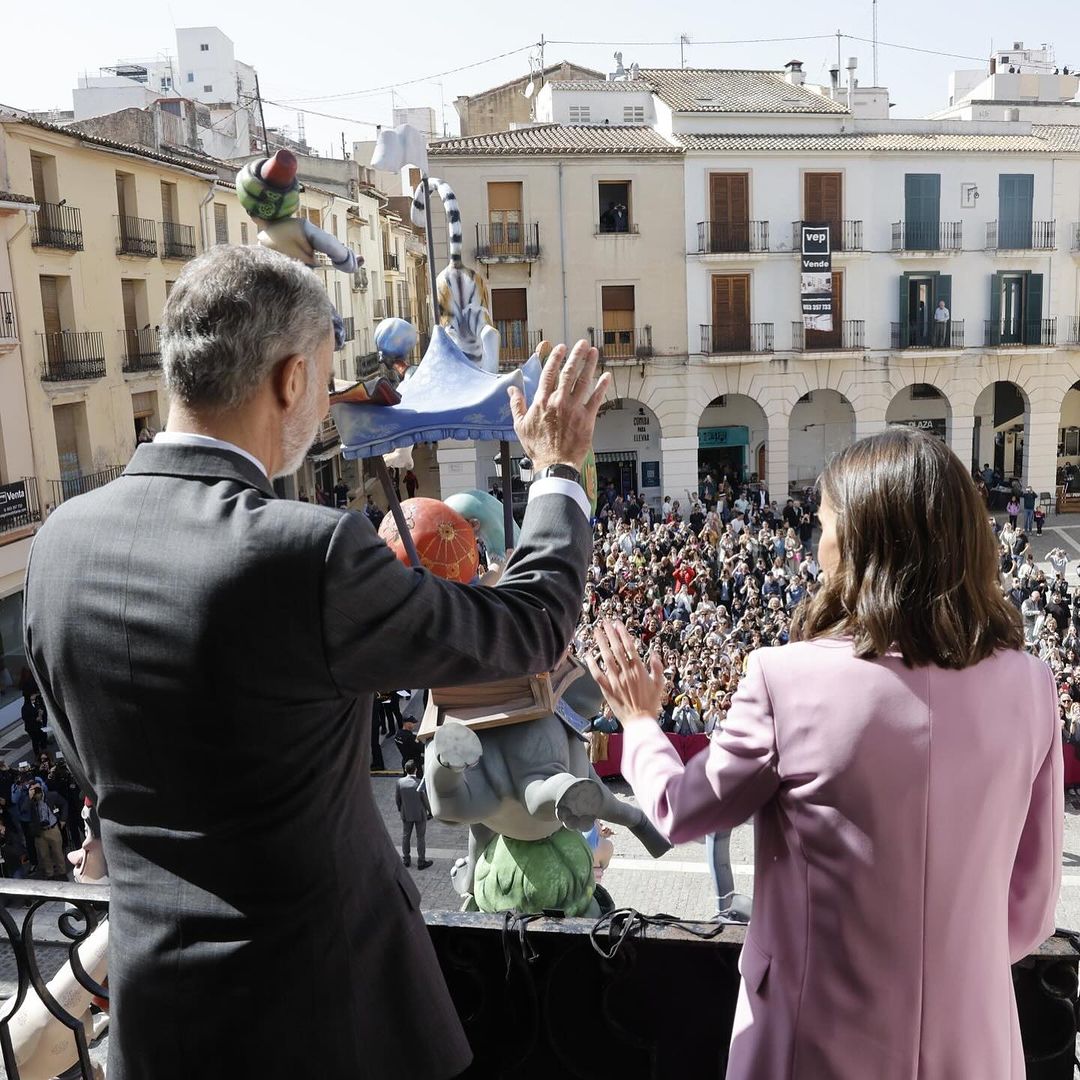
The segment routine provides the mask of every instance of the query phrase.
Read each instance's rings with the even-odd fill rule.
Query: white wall
[[[609,408],[598,418],[595,430],[593,448],[595,452],[616,452],[637,453],[637,490],[658,502],[663,485],[663,471],[661,465],[659,485],[647,488],[642,484],[642,462],[661,462],[661,424],[653,411],[633,399],[622,399],[623,409]]]
[[[178,91],[184,95],[203,102],[237,102],[235,53],[232,40],[216,27],[177,28],[176,35],[178,60],[177,69]],[[202,51],[200,47],[204,43],[209,45],[208,51]],[[204,85],[212,85],[212,91],[204,91]],[[194,74],[194,80],[188,81],[189,73]]]
[[[797,403],[791,411],[789,449],[792,479],[800,483],[812,483],[821,472],[828,460],[837,452],[850,444],[855,439],[855,415],[852,405],[834,390],[818,390],[813,392],[811,401]]]

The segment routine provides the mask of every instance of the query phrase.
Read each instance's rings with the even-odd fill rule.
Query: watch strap
[[[582,475],[580,471],[566,464],[553,464],[534,472],[533,481],[545,478],[552,477],[569,480],[582,486]]]

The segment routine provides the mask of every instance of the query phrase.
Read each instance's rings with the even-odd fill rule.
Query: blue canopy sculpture
[[[420,443],[450,439],[511,441],[515,438],[507,388],[514,385],[521,389],[530,405],[537,388],[542,365],[536,353],[516,371],[496,376],[484,371],[462,353],[443,327],[435,326],[427,352],[412,374],[399,385],[400,404],[382,407],[342,403],[333,404],[332,412],[342,443],[344,456],[351,459],[371,458]]]

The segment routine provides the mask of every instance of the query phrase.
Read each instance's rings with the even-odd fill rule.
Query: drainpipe
[[[200,238],[203,251],[208,250],[208,238],[209,232],[206,223],[205,207],[214,199],[216,179],[208,182],[208,192],[201,202],[199,208],[199,218]]]
[[[568,311],[568,299],[566,269],[564,200],[563,177],[563,164],[560,160],[558,167],[558,194],[559,216],[560,254],[560,263],[562,286],[563,332],[562,341],[566,343],[570,342]]]

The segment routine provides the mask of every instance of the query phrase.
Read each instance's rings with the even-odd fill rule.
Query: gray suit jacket
[[[395,797],[395,802],[403,821],[410,822],[426,821],[429,812],[429,808],[426,794],[421,793],[418,788],[420,782],[418,778],[406,776],[399,779],[396,784]]]
[[[38,533],[30,556],[25,601],[26,649],[64,751],[96,802],[113,889],[109,973],[112,1002],[110,1080],[215,1080],[220,1077],[445,1078],[463,1070],[471,1056],[420,916],[418,894],[384,830],[369,781],[371,693],[379,687],[467,683],[546,670],[563,652],[579,612],[591,531],[580,509],[566,495],[548,494],[530,502],[516,553],[498,589],[468,588],[401,566],[362,515],[276,498],[266,478],[242,457],[220,449],[143,444],[119,480],[58,507]]]

